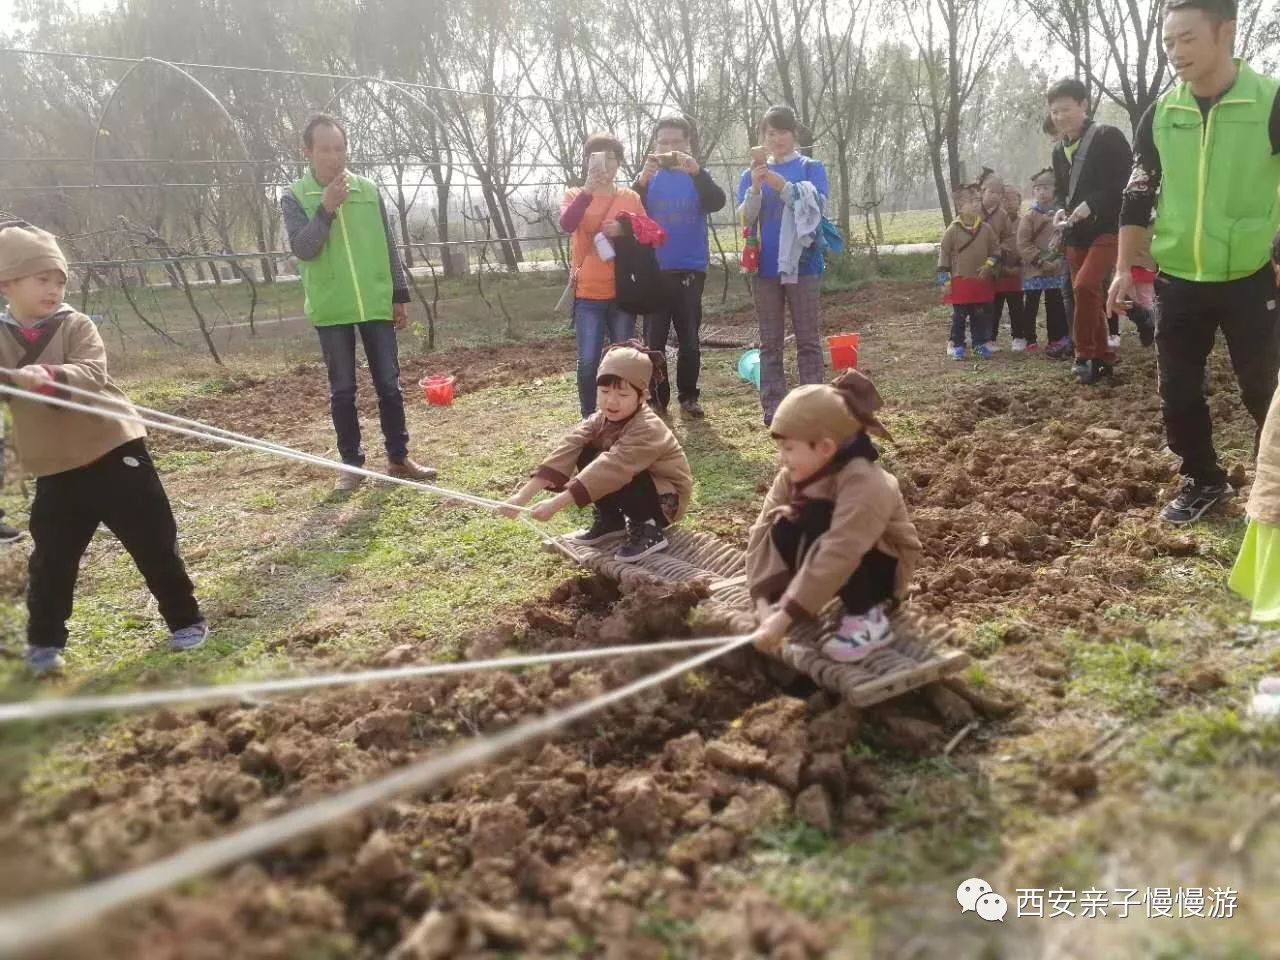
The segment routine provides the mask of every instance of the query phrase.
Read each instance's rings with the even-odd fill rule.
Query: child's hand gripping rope
[[[792,617],[783,610],[778,609],[763,598],[757,598],[756,603],[756,615],[759,625],[751,635],[751,641],[759,652],[775,656],[779,655],[785,646],[785,635],[792,622]]]

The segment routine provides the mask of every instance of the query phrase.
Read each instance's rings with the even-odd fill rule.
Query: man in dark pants
[[[1165,43],[1180,81],[1148,110],[1137,127],[1135,164],[1125,192],[1116,275],[1107,300],[1114,310],[1124,312],[1138,299],[1132,272],[1148,242],[1157,265],[1159,386],[1168,447],[1181,458],[1182,489],[1160,514],[1170,524],[1193,523],[1216,504],[1234,494],[1213,446],[1211,417],[1204,395],[1206,361],[1221,327],[1245,405],[1261,431],[1280,368],[1275,281],[1269,264],[1271,239],[1280,222],[1280,84],[1232,56],[1236,27],[1235,0],[1170,0],[1164,25]]]
[[[1055,197],[1060,207],[1055,221],[1064,226],[1064,243],[1074,298],[1072,333],[1076,355],[1075,376],[1082,384],[1093,385],[1110,376],[1116,353],[1109,343],[1104,305],[1106,277],[1114,262],[1122,191],[1133,159],[1125,136],[1115,128],[1089,119],[1087,90],[1079,79],[1065,79],[1054,84],[1045,94],[1053,121],[1062,138],[1053,150],[1052,161],[1055,179]]]
[[[404,267],[392,238],[382,198],[375,183],[346,171],[347,140],[345,131],[336,119],[318,114],[307,123],[303,135],[304,152],[312,167],[308,175],[292,184],[280,203],[292,252],[300,261],[305,298],[304,311],[317,330],[328,372],[332,413],[340,457],[345,464],[363,468],[365,459],[356,404],[356,338],[362,341],[378,398],[380,419],[388,460],[388,475],[419,481],[434,479],[436,472],[408,458],[408,436],[401,388],[396,331],[406,326],[410,296]],[[361,475],[343,472],[336,483],[338,491],[352,491],[360,485]]]
[[[663,310],[644,317],[645,342],[650,350],[664,351],[673,323],[678,337],[677,383],[678,399],[683,415],[701,419],[705,414],[699,402],[700,336],[703,291],[709,259],[707,215],[721,210],[726,202],[726,194],[692,156],[693,126],[682,116],[666,116],[657,122],[654,155],[648,158],[633,188],[639,194],[647,212],[667,233],[667,241],[656,249],[666,304]],[[665,381],[658,386],[653,402],[664,413],[670,401],[670,383]]]

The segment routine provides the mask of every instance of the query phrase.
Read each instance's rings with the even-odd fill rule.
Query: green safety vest
[[[319,255],[311,260],[299,261],[305,297],[304,313],[315,326],[331,326],[378,320],[391,320],[393,288],[386,231],[376,185],[368,179],[349,174],[350,188],[330,227],[330,233]],[[311,172],[290,186],[290,190],[309,218],[313,218],[320,206],[324,190]]]
[[[1231,89],[1204,116],[1187,83],[1181,83],[1160,97],[1153,118],[1153,132],[1163,171],[1151,252],[1162,272],[1187,280],[1222,282],[1250,276],[1269,263],[1272,239],[1280,223],[1280,157],[1272,154],[1269,121],[1279,82],[1257,74],[1243,60],[1237,60],[1238,75]]]

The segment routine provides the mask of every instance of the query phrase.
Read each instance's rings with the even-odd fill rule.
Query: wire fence
[[[562,109],[580,110],[579,123],[594,115],[623,117],[637,137],[673,104],[642,99],[617,101],[483,90],[324,70],[282,69],[6,47],[1,56],[125,67],[124,74],[103,76],[88,156],[0,156],[0,210],[46,225],[69,223],[61,232],[74,269],[68,300],[95,318],[125,364],[158,351],[202,351],[217,363],[239,351],[315,352],[306,328],[298,265],[288,250],[279,210],[280,197],[307,168],[301,155],[263,156],[261,131],[246,130],[219,97],[212,77],[257,76],[264,85],[285,80],[313,80],[329,99],[313,106],[335,109],[353,131],[384,127],[347,161],[378,184],[411,284],[413,328],[420,350],[565,335],[568,324],[554,312],[568,268],[569,240],[558,228],[562,197],[583,175],[577,150],[558,150],[542,128]],[[215,109],[222,119],[205,130],[172,139],[175,154],[197,149],[219,155],[157,156],[138,133],[139,105],[127,98],[142,70],[153,70],[152,86],[186,92]],[[727,155],[722,144],[701,160],[730,197],[724,209],[707,218],[713,274],[707,296],[725,305],[734,289],[740,234],[733,203],[737,179],[749,160]],[[469,126],[485,112],[440,116],[444,96],[520,104],[511,119],[520,147],[497,153],[476,145],[495,129]],[[848,239],[853,248],[881,241],[876,204],[863,210],[866,228]],[[423,138],[433,122],[450,135],[442,141]],[[643,156],[643,149],[619,180],[625,184]]]

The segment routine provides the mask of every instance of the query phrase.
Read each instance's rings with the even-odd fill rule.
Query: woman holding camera
[[[789,249],[793,257],[799,238],[784,235],[784,221],[795,223],[795,204],[807,204],[820,212],[829,194],[828,176],[822,164],[796,151],[798,121],[790,107],[774,106],[766,112],[759,128],[763,146],[752,148],[752,166],[742,174],[737,193],[739,215],[745,228],[754,232],[759,244],[758,267],[751,281],[761,340],[760,396],[764,422],[768,426],[787,391],[784,363],[785,311],[789,307],[796,340],[798,380],[802,384],[816,384],[824,381],[824,358],[820,335],[820,290],[825,258],[816,244],[802,248],[792,275],[779,269]],[[811,185],[812,190],[798,188],[803,184]],[[793,217],[783,217],[789,207]]]
[[[622,234],[617,217],[623,213],[644,214],[644,206],[634,190],[616,187],[615,179],[623,158],[622,144],[609,133],[594,133],[584,143],[585,187],[569,189],[562,202],[560,223],[562,230],[571,235],[571,253],[570,278],[574,288],[573,316],[577,348],[577,383],[582,417],[587,417],[596,410],[596,378],[607,335],[612,344],[635,338],[635,317],[619,309],[617,304],[612,241]]]

